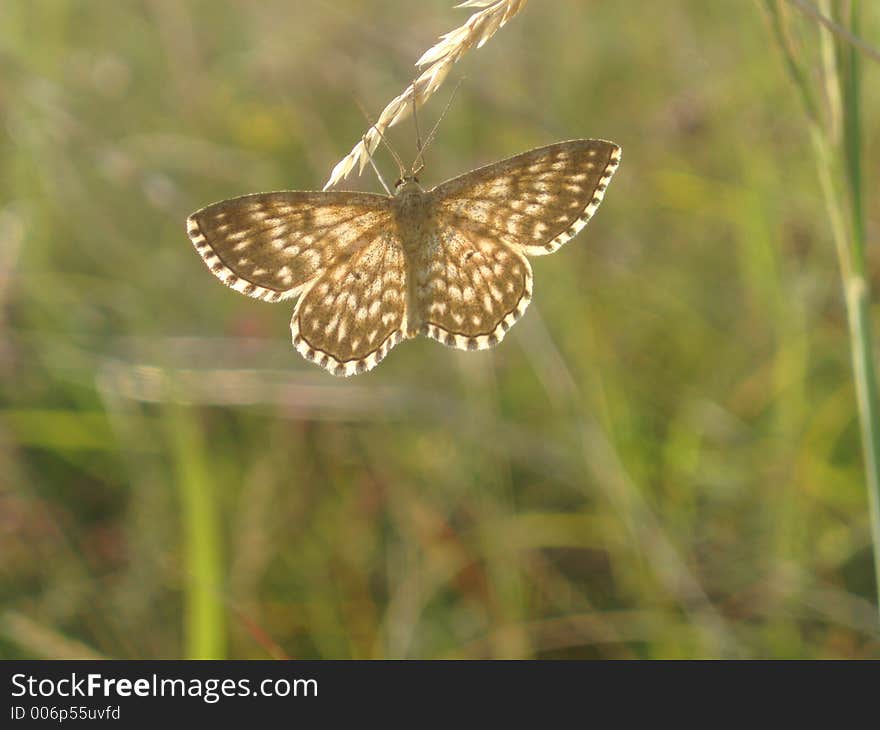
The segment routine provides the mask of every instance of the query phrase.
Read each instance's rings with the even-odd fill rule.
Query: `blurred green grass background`
[[[556,255],[535,260],[535,301],[502,345],[488,353],[458,353],[423,339],[402,345],[373,372],[343,382],[306,363],[288,343],[289,305],[263,305],[224,287],[207,271],[184,234],[185,215],[215,200],[269,189],[317,189],[366,128],[354,98],[375,114],[413,78],[413,60],[468,15],[447,1],[155,1],[5,0],[0,15],[0,657],[21,658],[105,656],[117,658],[880,657],[867,502],[845,312],[838,268],[801,104],[759,2],[536,0],[452,72],[464,82],[427,156],[426,185],[538,145],[575,137],[610,138],[623,146],[623,163],[595,220]],[[877,64],[866,63],[863,102],[869,279],[878,291],[880,92]],[[389,135],[404,159],[415,156],[415,133],[408,122]],[[880,37],[880,14],[867,2],[862,37]],[[423,127],[440,115],[450,83],[425,107]],[[800,43],[815,43],[815,27],[799,24]],[[374,175],[343,186],[378,191]],[[394,166],[381,151],[377,162],[393,177]]]

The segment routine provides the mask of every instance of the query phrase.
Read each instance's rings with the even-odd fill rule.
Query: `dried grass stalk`
[[[354,147],[349,154],[335,165],[325,186],[325,190],[347,177],[354,168],[358,165],[358,175],[362,172],[385,131],[407,117],[412,110],[414,97],[417,105],[422,105],[439,88],[454,64],[472,47],[480,48],[512,17],[526,5],[527,0],[469,0],[458,4],[457,8],[476,7],[483,8],[472,14],[464,25],[440,36],[440,41],[424,53],[416,63],[421,72],[414,82],[386,106],[375,123]]]

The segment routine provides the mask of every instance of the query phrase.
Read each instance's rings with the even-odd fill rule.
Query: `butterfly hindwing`
[[[349,256],[337,260],[304,291],[295,308],[291,322],[292,343],[305,358],[318,364],[334,374],[346,376],[367,371],[376,365],[404,336],[406,321],[407,275],[402,247],[392,226],[378,230]]]
[[[499,241],[484,228],[464,222],[458,227],[439,225],[433,239],[424,247],[424,255],[414,273],[417,304],[424,334],[444,344],[461,349],[485,349],[498,343],[518,318],[523,314],[531,299],[532,273],[528,260],[521,254]]]

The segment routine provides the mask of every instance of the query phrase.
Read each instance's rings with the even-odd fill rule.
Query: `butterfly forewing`
[[[507,244],[529,255],[541,255],[553,252],[579,232],[587,223],[601,202],[608,184],[620,161],[621,151],[616,144],[601,140],[574,140],[542,147],[478,169],[442,184],[433,191],[438,201],[440,213],[450,221],[465,220],[480,226]]]
[[[388,197],[364,193],[336,192],[272,192],[245,196],[210,205],[192,214],[187,221],[188,235],[210,270],[227,285],[249,296],[272,302],[296,296],[305,284],[323,272],[334,262],[362,244],[363,237],[378,226],[388,225]]]

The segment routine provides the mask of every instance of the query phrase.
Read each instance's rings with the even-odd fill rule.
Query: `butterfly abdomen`
[[[432,204],[432,194],[423,190],[415,183],[408,183],[403,186],[394,197],[392,207],[398,238],[401,243],[405,259],[407,289],[405,331],[407,337],[413,338],[422,330],[424,318],[420,308],[420,288],[425,286],[430,262],[433,258],[431,242],[436,238],[437,225]]]

